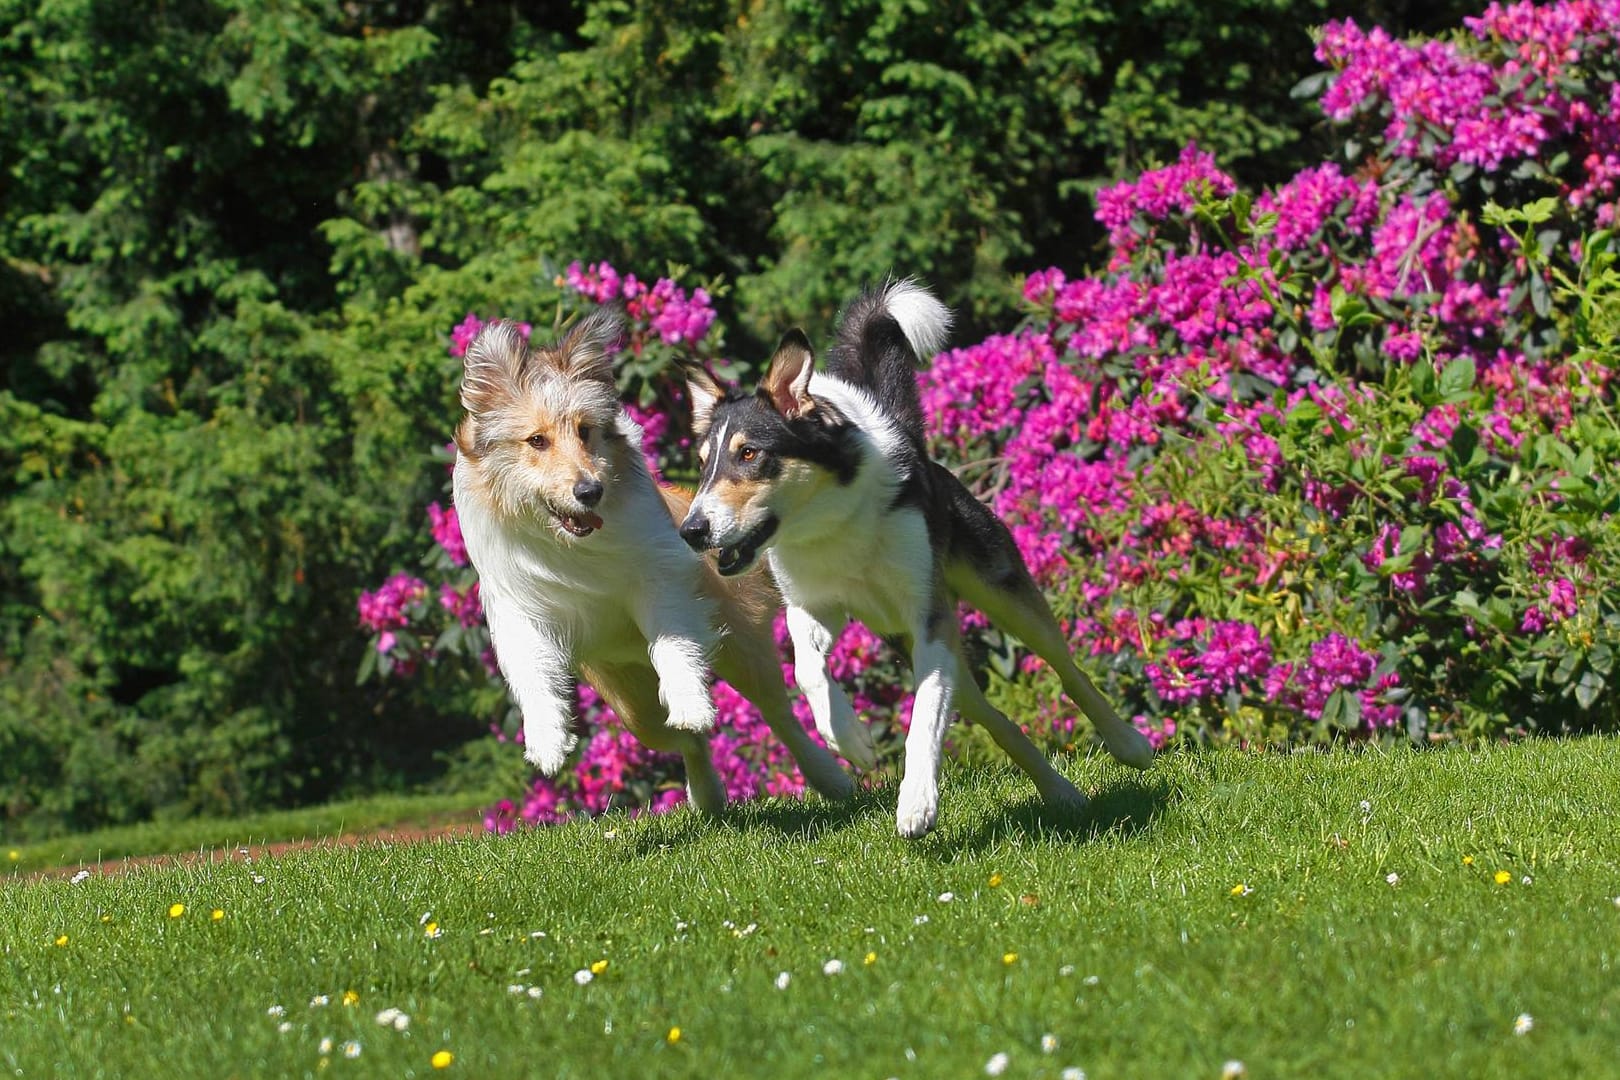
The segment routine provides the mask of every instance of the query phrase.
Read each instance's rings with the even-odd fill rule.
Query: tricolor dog
[[[1150,743],[1121,719],[1070,658],[1063,634],[1005,526],[947,470],[927,457],[915,370],[944,345],[950,313],[927,289],[906,280],[863,293],[848,306],[820,374],[807,338],[796,329],[785,334],[755,394],[727,390],[698,366],[687,368],[702,479],[679,533],[695,550],[715,549],[720,574],[742,575],[763,551],[784,598],[795,655],[795,675],[826,741],[862,768],[874,764],[872,738],[828,673],[827,654],[850,616],[880,635],[902,639],[910,653],[917,685],[897,810],[897,831],[908,838],[926,834],[936,822],[941,749],[953,708],[985,728],[1051,804],[1084,805],[1084,798],[1014,724],[987,702],[962,658],[956,614],[959,599],[975,607],[1046,660],[1117,760],[1142,769],[1152,762]]]
[[[585,319],[552,348],[532,348],[511,323],[497,322],[485,327],[465,353],[460,399],[467,413],[457,429],[454,498],[468,554],[479,575],[481,598],[500,669],[521,708],[526,758],[548,775],[560,771],[573,745],[573,679],[586,678],[640,740],[653,749],[678,751],[684,759],[691,802],[710,815],[723,809],[726,794],[709,755],[707,737],[716,716],[706,679],[708,665],[757,706],[816,791],[836,799],[850,795],[854,784],[829,753],[811,740],[792,713],[771,628],[777,598],[762,574],[723,579],[680,540],[674,524],[687,512],[687,497],[656,485],[643,458],[641,429],[619,405],[608,350],[622,333],[618,316],[602,312]]]

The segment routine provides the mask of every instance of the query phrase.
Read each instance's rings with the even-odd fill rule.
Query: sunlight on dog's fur
[[[810,342],[796,329],[785,335],[754,394],[727,390],[697,365],[687,369],[701,472],[699,490],[679,531],[694,549],[714,549],[721,574],[743,574],[763,551],[787,604],[797,679],[826,741],[855,764],[871,767],[873,739],[828,671],[828,654],[850,616],[877,633],[908,641],[917,683],[897,812],[897,831],[912,838],[932,830],[938,814],[937,778],[946,730],[954,708],[985,728],[1049,802],[1074,806],[1086,801],[1017,727],[985,700],[963,658],[956,617],[958,600],[976,607],[1051,665],[1117,760],[1145,769],[1153,755],[1146,738],[1121,719],[1069,657],[1067,642],[1006,527],[948,471],[927,458],[915,370],[944,345],[951,314],[927,289],[905,280],[860,294],[843,313],[824,374],[816,372]]]
[[[642,456],[643,433],[617,401],[609,350],[623,330],[617,315],[601,311],[582,321],[552,348],[532,348],[509,322],[491,323],[465,353],[461,400],[467,414],[457,428],[454,498],[467,551],[480,579],[480,594],[498,663],[523,715],[525,757],[548,775],[560,771],[573,747],[573,678],[584,677],[641,741],[653,749],[679,751],[686,765],[690,798],[702,812],[719,813],[726,799],[704,735],[714,726],[715,712],[706,681],[707,663],[755,705],[815,789],[831,797],[847,797],[854,784],[828,752],[811,740],[792,714],[771,629],[777,597],[760,572],[723,580],[680,541],[674,525],[689,509],[685,495],[656,485]]]

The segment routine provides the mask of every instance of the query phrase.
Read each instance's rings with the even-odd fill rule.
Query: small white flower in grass
[[[266,879],[263,875],[255,874],[252,877],[253,884],[260,885],[265,883]]]
[[[937,899],[939,903],[951,903],[954,899],[954,892],[946,891],[938,895]]]
[[[386,1008],[377,1013],[375,1017],[376,1023],[380,1026],[390,1026],[400,1014],[400,1010],[396,1008]]]
[[[542,939],[548,937],[545,931],[535,931],[530,933],[529,937],[532,939]]]
[[[283,1021],[278,1027],[278,1032],[282,1034],[287,1034],[292,1030],[294,1025],[289,1021]]]
[[[1009,1055],[1004,1052],[998,1052],[989,1059],[984,1067],[984,1072],[990,1076],[1000,1076],[1007,1068],[1010,1061]]]
[[[778,990],[785,990],[790,985],[792,976],[789,971],[782,971],[776,976],[775,985]]]
[[[1515,1019],[1513,1023],[1513,1033],[1517,1036],[1523,1036],[1529,1033],[1533,1029],[1534,1023],[1532,1016],[1527,1013],[1521,1013]]]
[[[1087,975],[1083,981],[1084,985],[1091,986],[1097,986],[1100,982],[1100,977],[1096,975]]]
[[[929,923],[929,917],[925,914],[920,914],[914,917],[914,925],[923,925]]]
[[[1247,1068],[1242,1061],[1234,1059],[1226,1061],[1222,1068],[1222,1080],[1242,1080],[1248,1076]]]
[[[358,1058],[361,1055],[362,1049],[361,1045],[358,1041],[350,1040],[342,1043],[342,1052],[345,1058],[353,1060]]]
[[[326,1037],[321,1039],[318,1045],[318,1053],[322,1055],[327,1055],[331,1053],[334,1043],[331,1037]]]
[[[424,926],[432,919],[432,912],[431,911],[424,911],[419,919],[419,926]]]
[[[1042,1052],[1048,1054],[1054,1053],[1058,1047],[1059,1041],[1055,1034],[1047,1033],[1041,1037],[1040,1044]]]
[[[1083,1069],[1076,1067],[1066,1067],[1060,1074],[1060,1080],[1086,1080],[1086,1075]]]
[[[81,883],[86,880],[91,876],[91,872],[87,869],[82,869],[74,874],[70,880],[71,884],[76,885]]]
[[[1526,875],[1521,879],[1521,885],[1528,886],[1533,883],[1533,877]]]
[[[528,997],[532,999],[538,999],[542,997],[544,992],[542,988],[538,986],[532,986],[528,988],[527,993]]]
[[[1392,872],[1386,876],[1386,882],[1393,887],[1398,885],[1400,880],[1399,874]]]
[[[1071,977],[1075,972],[1075,966],[1071,964],[1067,964],[1060,967],[1058,971],[1059,976],[1064,977]]]
[[[285,1012],[284,1007],[279,1004],[274,1004],[267,1009],[267,1015],[274,1018],[278,1018],[283,1016]]]
[[[520,995],[524,993],[526,988],[520,984],[511,984],[507,986],[507,993],[514,995]]]
[[[842,974],[844,970],[844,964],[842,960],[835,958],[829,960],[824,964],[823,969],[824,975],[831,976]]]
[[[310,1001],[310,1007],[315,1008],[328,1006],[330,1002],[329,996],[325,994],[316,994]]]
[[[526,967],[513,973],[515,977],[523,977],[529,975],[533,969]]]
[[[595,975],[588,969],[580,969],[574,973],[573,978],[577,985],[584,986],[593,981]]]
[[[394,1020],[392,1025],[394,1029],[399,1032],[404,1032],[409,1028],[411,1020],[410,1015],[401,1012]]]

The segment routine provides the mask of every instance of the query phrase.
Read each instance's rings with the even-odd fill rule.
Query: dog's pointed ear
[[[564,373],[572,378],[602,382],[611,387],[615,386],[612,358],[612,352],[623,336],[624,325],[622,316],[618,311],[607,308],[599,308],[576,324],[557,346],[556,355]]]
[[[815,407],[814,399],[808,394],[808,386],[814,367],[814,356],[809,340],[801,330],[793,328],[785,334],[770,361],[765,375],[760,384],[759,391],[784,418],[792,420],[810,413]]]
[[[465,351],[463,377],[460,389],[460,401],[469,414],[478,415],[491,409],[504,397],[509,396],[530,356],[528,345],[516,325],[498,319],[485,325]]]
[[[701,440],[708,432],[716,406],[726,398],[726,391],[708,370],[697,361],[683,358],[676,363],[685,377],[692,410],[692,433],[694,439]]]

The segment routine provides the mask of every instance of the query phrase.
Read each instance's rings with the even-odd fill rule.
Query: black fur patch
[[[715,407],[706,441],[709,451],[699,482],[705,485],[721,477],[745,481],[771,481],[780,476],[786,460],[803,460],[827,470],[844,486],[852,482],[861,464],[862,450],[855,428],[831,406],[821,401],[809,415],[789,421],[780,415],[762,395],[729,397]],[[753,449],[757,455],[753,461],[744,461],[740,452],[744,447]],[[743,436],[743,446],[732,449],[736,436]]]

